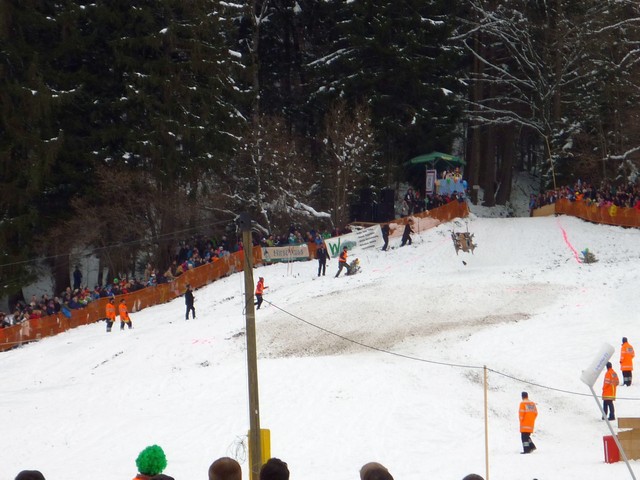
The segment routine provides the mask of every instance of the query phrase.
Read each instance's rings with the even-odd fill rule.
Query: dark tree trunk
[[[497,173],[499,189],[496,193],[496,204],[503,205],[509,200],[511,193],[513,169],[516,151],[515,146],[515,128],[510,125],[503,128],[501,151],[502,151],[500,168]]]

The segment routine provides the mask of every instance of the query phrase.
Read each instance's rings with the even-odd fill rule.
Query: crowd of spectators
[[[254,246],[259,245],[262,247],[281,247],[295,245],[300,245],[308,243],[318,243],[321,238],[320,243],[325,239],[341,235],[345,233],[349,233],[352,230],[346,229],[342,230],[338,229],[334,229],[330,232],[325,230],[323,231],[311,229],[302,234],[302,229],[292,224],[289,228],[288,234],[271,234],[267,236],[262,236],[259,241],[254,238]]]
[[[141,452],[136,460],[136,466],[139,472],[133,480],[174,480],[174,477],[167,475],[163,473],[168,463],[164,452],[160,446],[153,445],[146,448]],[[221,457],[214,461],[208,469],[208,480],[242,480],[242,469],[237,460],[229,457]],[[278,458],[272,457],[261,466],[258,476],[258,480],[290,480],[291,474],[287,463]],[[368,462],[359,469],[359,480],[394,480],[393,476],[385,466],[377,462]],[[25,471],[19,473],[14,480],[45,480],[44,474],[37,470]],[[461,480],[484,480],[479,474],[468,474]]]
[[[121,280],[114,278],[113,282],[103,286],[96,285],[93,290],[85,286],[75,289],[68,287],[57,296],[51,296],[44,294],[40,297],[33,295],[28,303],[20,299],[16,304],[11,315],[0,312],[0,328],[22,323],[27,320],[36,319],[44,316],[57,314],[63,312],[86,307],[90,302],[103,297],[109,297],[128,293],[145,288],[145,284],[134,278]]]
[[[529,207],[531,211],[538,208],[555,203],[560,199],[566,199],[570,201],[583,201],[588,206],[594,205],[607,208],[615,207],[620,208],[634,208],[640,211],[640,186],[636,183],[629,183],[625,185],[617,185],[613,182],[609,180],[602,181],[598,187],[590,183],[579,180],[573,185],[561,187],[547,191],[538,195],[531,195]]]
[[[454,201],[464,202],[466,197],[465,193],[461,192],[452,192],[444,194],[437,194],[437,193],[425,195],[423,196],[419,190],[414,190],[413,188],[409,188],[403,198],[400,213],[401,217],[405,217],[411,215],[420,213],[440,207]]]

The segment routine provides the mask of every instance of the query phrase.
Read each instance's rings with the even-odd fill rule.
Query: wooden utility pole
[[[262,457],[259,400],[258,389],[257,358],[255,315],[253,296],[254,281],[253,276],[253,247],[251,235],[251,219],[248,213],[242,213],[239,217],[237,223],[242,233],[244,252],[245,311],[246,325],[249,402],[250,412],[249,454],[251,474],[253,479],[258,479],[261,466]]]
[[[489,480],[489,449],[488,445],[489,441],[488,422],[488,381],[487,368],[485,364],[484,369],[484,406],[485,428],[485,476],[486,480]]]

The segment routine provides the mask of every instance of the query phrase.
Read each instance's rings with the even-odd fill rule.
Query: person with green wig
[[[165,454],[162,448],[157,445],[153,445],[147,447],[140,452],[136,460],[136,465],[139,473],[135,476],[133,480],[173,480],[172,477],[162,474],[167,465],[167,462]]]

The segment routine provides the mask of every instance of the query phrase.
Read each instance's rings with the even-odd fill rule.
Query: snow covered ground
[[[396,480],[459,479],[472,472],[485,476],[483,365],[488,367],[489,463],[491,480],[580,480],[630,477],[624,463],[604,464],[602,436],[610,434],[593,399],[579,376],[605,341],[617,348],[612,361],[617,370],[621,336],[640,348],[638,317],[638,286],[640,282],[640,231],[590,224],[571,217],[525,218],[484,218],[473,215],[416,235],[412,246],[353,254],[362,262],[361,274],[333,279],[338,264],[332,258],[327,277],[316,277],[316,262],[258,267],[253,274],[266,279],[265,307],[257,312],[261,425],[271,431],[271,454],[288,462],[292,480],[354,480],[364,462],[377,461],[387,466]],[[233,456],[242,463],[245,478],[249,479],[245,446],[249,426],[243,276],[238,273],[195,292],[197,319],[185,321],[183,299],[133,314],[134,330],[106,334],[104,322],[87,326],[0,354],[3,377],[0,398],[0,480],[11,480],[22,469],[40,469],[48,480],[81,480],[89,476],[103,480],[133,479],[137,453],[150,444],[162,445],[169,461],[165,472],[179,480],[206,478],[209,464],[219,456]],[[521,390],[527,390],[540,410],[534,440],[539,450],[522,456],[517,413]],[[617,416],[640,416],[640,374],[633,386],[619,388]],[[478,244],[474,254],[455,254],[449,232],[469,228]],[[579,263],[576,253],[587,247],[600,259],[594,264]],[[637,460],[631,466],[640,474]],[[595,385],[599,394],[602,376]]]

